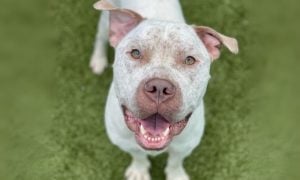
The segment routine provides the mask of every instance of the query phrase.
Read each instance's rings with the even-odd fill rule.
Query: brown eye
[[[132,58],[137,59],[141,59],[142,56],[140,51],[137,49],[133,49],[130,53]]]
[[[186,58],[184,62],[184,64],[189,65],[193,65],[196,61],[194,57],[190,56],[186,57]]]

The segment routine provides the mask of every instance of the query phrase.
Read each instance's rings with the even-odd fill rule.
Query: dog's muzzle
[[[137,141],[144,149],[151,150],[160,150],[166,147],[170,142],[174,136],[180,134],[186,125],[191,114],[192,113],[188,114],[185,118],[181,119],[176,119],[174,118],[179,111],[182,104],[182,98],[180,90],[178,85],[170,81],[165,79],[154,78],[152,79],[143,81],[138,88],[137,93],[136,99],[138,110],[134,112],[130,111],[129,107],[123,106],[123,111],[126,123],[129,129],[134,132]]]

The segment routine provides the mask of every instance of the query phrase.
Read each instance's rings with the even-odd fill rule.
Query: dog
[[[165,171],[167,180],[188,180],[189,178],[183,166],[183,161],[193,150],[199,144],[203,134],[205,124],[203,99],[210,76],[210,66],[213,61],[219,58],[221,45],[225,46],[231,53],[238,54],[238,40],[224,35],[209,27],[188,25],[186,23],[178,0],[102,0],[94,4],[95,9],[103,11],[100,19],[98,32],[90,65],[94,73],[101,74],[107,65],[106,48],[106,43],[109,42],[111,46],[115,48],[115,57],[113,67],[113,80],[110,88],[105,110],[105,123],[107,134],[112,143],[132,156],[132,161],[125,173],[126,180],[150,180],[148,155],[154,156],[164,152],[169,154]]]

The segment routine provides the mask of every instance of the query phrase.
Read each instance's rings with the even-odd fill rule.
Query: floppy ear
[[[237,54],[239,51],[238,47],[238,43],[236,39],[234,38],[228,37],[224,35],[219,33],[213,29],[209,27],[201,26],[195,26],[194,28],[198,36],[203,42],[207,49],[213,61],[219,58],[220,56],[220,49],[222,44],[229,49],[229,51],[235,54]]]
[[[137,13],[128,9],[123,9],[115,7],[111,4],[105,0],[101,0],[103,1],[99,1],[94,4],[94,8],[98,10],[105,10],[109,11],[110,15],[109,16],[109,39],[111,46],[116,47],[118,44],[126,35],[128,33],[140,23],[143,19],[143,17]]]

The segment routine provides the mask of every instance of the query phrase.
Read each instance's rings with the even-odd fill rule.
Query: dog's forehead
[[[173,22],[161,21],[149,21],[151,20],[143,22],[145,23],[143,27],[146,33],[151,36],[159,35],[163,38],[164,37],[170,39],[168,38],[178,39],[176,40],[191,38],[195,38],[195,35],[192,30],[190,26],[186,24],[182,23]]]
[[[162,42],[179,43],[183,46],[194,46],[197,42],[198,44],[199,40],[196,35],[196,34],[193,30],[189,25],[183,23],[173,22],[154,20],[146,20],[143,22],[135,29],[134,36],[137,39],[141,42],[140,40],[147,40],[143,42],[152,42],[156,41],[156,43],[158,43],[157,41]]]

